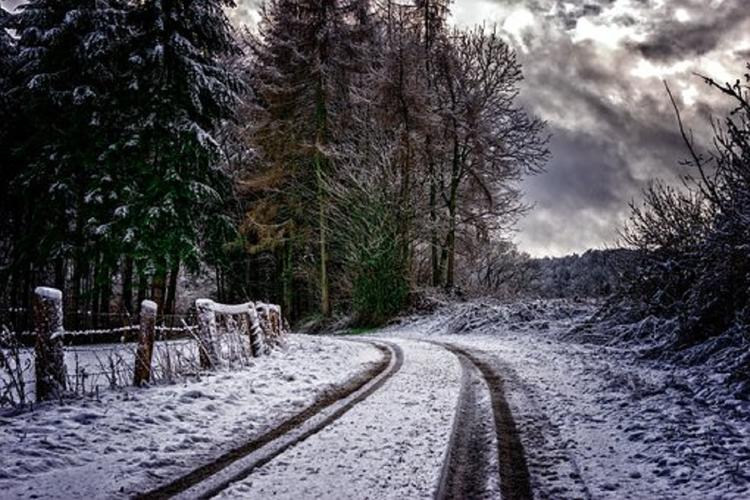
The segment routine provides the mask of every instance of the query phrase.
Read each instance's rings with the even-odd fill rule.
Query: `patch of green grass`
[[[373,332],[378,328],[374,327],[366,326],[368,327],[357,327],[349,328],[347,335],[360,335]]]

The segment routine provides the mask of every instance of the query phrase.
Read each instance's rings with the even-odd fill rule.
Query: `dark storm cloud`
[[[499,19],[519,48],[526,78],[522,96],[526,107],[548,121],[554,137],[551,147],[553,157],[545,174],[528,179],[523,186],[535,209],[521,224],[517,239],[522,248],[536,254],[559,254],[616,244],[618,232],[628,213],[628,202],[639,199],[643,186],[658,177],[676,185],[689,171],[680,164],[686,153],[662,79],[668,80],[688,125],[695,129],[698,142],[706,144],[710,138],[708,118],[723,114],[724,102],[691,73],[725,69],[727,75],[741,76],[747,54],[750,38],[743,40],[743,28],[747,26],[750,13],[742,0],[716,2],[676,0],[667,2],[611,0],[591,1],[576,5],[560,0],[496,3],[506,14],[522,7],[534,14],[534,23],[519,32]]]
[[[652,32],[645,42],[631,44],[632,48],[639,51],[646,58],[662,61],[680,60],[686,58],[705,55],[715,49],[721,44],[738,28],[747,24],[748,16],[748,7],[747,0],[727,0],[715,7],[704,0],[689,2],[675,2],[698,14],[689,21],[681,22],[676,19],[657,19],[656,23],[652,23]]]

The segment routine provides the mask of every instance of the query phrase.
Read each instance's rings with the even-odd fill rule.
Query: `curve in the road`
[[[158,499],[178,497],[191,498],[211,498],[234,482],[245,478],[256,468],[268,462],[289,448],[315,434],[342,416],[355,405],[369,396],[379,388],[401,368],[404,359],[403,352],[398,345],[383,341],[363,341],[378,347],[384,354],[383,360],[369,370],[345,384],[324,395],[311,406],[287,420],[269,432],[237,448],[169,483],[150,491],[133,496],[137,499]]]
[[[484,361],[475,352],[449,343],[438,343],[458,356],[460,360],[465,359],[477,368],[481,373],[489,388],[497,437],[497,449],[499,466],[501,495],[504,500],[529,500],[533,498],[529,474],[523,447],[517,427],[505,395],[504,380],[493,367]],[[450,452],[443,479],[437,495],[444,495],[443,498],[455,498],[455,494],[461,491],[451,491],[450,488],[462,488],[471,487],[472,476],[475,472],[470,465],[450,464],[456,457],[471,460],[472,458],[459,450]],[[451,443],[453,451],[460,447],[466,447],[465,443]],[[449,477],[453,474],[469,474],[465,477]],[[471,433],[465,433],[471,438]]]

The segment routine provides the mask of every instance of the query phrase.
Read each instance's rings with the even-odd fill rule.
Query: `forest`
[[[516,103],[523,75],[515,53],[494,28],[452,29],[447,26],[448,1],[371,4],[367,1],[269,1],[264,5],[258,30],[235,31],[225,14],[232,2],[41,1],[25,2],[13,14],[3,13],[2,147],[4,151],[1,291],[11,307],[26,307],[33,287],[43,282],[65,290],[69,309],[102,312],[132,309],[136,300],[152,297],[166,313],[173,311],[179,271],[209,268],[215,275],[220,300],[261,297],[278,301],[293,318],[351,310],[363,322],[379,323],[401,310],[414,286],[452,288],[468,274],[470,261],[501,240],[525,208],[517,184],[523,176],[541,171],[548,156],[545,126]]]

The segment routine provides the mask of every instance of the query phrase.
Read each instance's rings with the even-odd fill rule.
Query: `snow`
[[[247,314],[249,309],[254,307],[254,304],[252,302],[248,302],[248,303],[236,305],[227,305],[223,304],[213,303],[213,308],[214,312],[221,314],[225,314],[229,315],[236,314]]]
[[[156,486],[256,437],[307,406],[317,397],[366,369],[383,356],[375,347],[357,343],[298,335],[291,335],[287,349],[259,359],[253,366],[239,371],[220,371],[176,384],[140,389],[132,388],[101,392],[98,399],[88,398],[62,404],[50,403],[38,407],[32,412],[0,419],[0,441],[3,451],[0,455],[0,490],[3,498],[28,498],[34,496],[45,498],[124,498]]]
[[[156,314],[158,307],[156,303],[152,301],[148,300],[144,300],[141,304],[141,310],[143,313],[147,313]]]
[[[391,339],[401,346],[405,357],[403,367],[382,387],[371,396],[358,404],[338,420],[257,470],[246,479],[235,484],[220,494],[220,498],[361,498],[397,499],[432,498],[437,487],[451,432],[461,380],[461,370],[457,359],[443,348],[427,343]]]
[[[46,287],[37,287],[35,290],[35,295],[45,299],[54,301],[58,301],[62,300],[62,292],[58,289]]]
[[[440,479],[466,374],[455,356],[430,340],[460,345],[499,371],[525,450],[533,489],[537,498],[591,498],[614,499],[667,498],[750,499],[750,402],[733,396],[726,375],[712,363],[686,366],[643,356],[650,351],[637,344],[610,342],[620,336],[589,321],[597,306],[594,302],[542,301],[505,304],[477,301],[449,305],[427,317],[414,317],[369,336],[398,344],[404,352],[404,365],[384,385],[325,428],[276,457],[221,493],[221,498],[432,498]],[[291,335],[288,348],[257,359],[248,369],[216,372],[173,384],[141,389],[100,390],[98,398],[82,398],[63,404],[47,403],[28,413],[0,419],[0,488],[3,498],[125,497],[163,484],[258,436],[310,404],[318,396],[373,365],[382,355],[375,347],[336,338]],[[486,385],[473,374],[480,413],[488,417],[489,401]],[[498,492],[498,480],[488,477],[487,490]],[[488,470],[497,470],[497,463],[488,463]]]
[[[533,487],[540,498],[590,497],[619,499],[660,498],[750,498],[750,403],[733,398],[724,385],[726,376],[710,372],[710,366],[682,367],[663,361],[645,359],[632,349],[572,342],[570,330],[587,319],[595,309],[590,305],[556,301],[503,305],[472,303],[450,307],[436,315],[405,323],[378,334],[404,338],[439,340],[479,350],[505,377],[507,395],[526,451]],[[707,399],[701,394],[725,395]],[[597,332],[604,338],[608,332]]]

